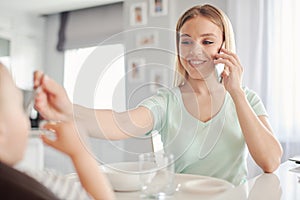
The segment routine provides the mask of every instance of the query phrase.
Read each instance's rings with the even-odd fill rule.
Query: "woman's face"
[[[182,65],[187,72],[189,76],[189,78],[201,80],[204,80],[208,77],[215,72],[215,69],[213,61],[215,58],[215,56],[219,51],[222,45],[223,41],[222,33],[218,26],[211,22],[208,18],[202,16],[198,16],[187,21],[182,27],[180,31],[179,48],[180,61]]]

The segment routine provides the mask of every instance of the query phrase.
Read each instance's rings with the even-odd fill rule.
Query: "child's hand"
[[[45,135],[41,135],[41,137],[44,143],[68,155],[72,158],[75,156],[80,156],[81,154],[85,154],[89,151],[85,144],[83,139],[79,133],[74,123],[74,122],[69,121],[71,122],[50,122],[44,125],[43,128],[46,129],[53,131],[56,135],[56,139],[51,139],[49,138]]]
[[[99,165],[98,163],[85,145],[73,121],[68,122],[48,123],[41,128],[47,129],[53,131],[56,135],[56,139],[50,139],[45,135],[41,136],[42,140],[48,145],[62,152],[67,154],[71,159],[78,175],[80,181],[82,185],[89,194],[95,199],[115,199],[114,194],[110,186],[109,182],[99,169]]]

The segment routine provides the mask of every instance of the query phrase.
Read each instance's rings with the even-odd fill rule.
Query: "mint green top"
[[[244,137],[238,119],[234,103],[229,93],[226,93],[224,102],[220,110],[213,118],[206,122],[202,122],[191,115],[186,109],[183,102],[180,88],[176,87],[172,89],[160,89],[157,94],[143,101],[139,106],[143,106],[151,110],[154,118],[154,125],[153,130],[157,130],[161,135],[162,140],[165,152],[174,154],[175,160],[175,172],[180,173],[195,174],[209,176],[224,179],[236,185],[240,184],[246,180],[247,172],[247,151]],[[267,115],[265,108],[261,100],[257,94],[245,87],[244,91],[250,104],[257,116],[262,115]]]

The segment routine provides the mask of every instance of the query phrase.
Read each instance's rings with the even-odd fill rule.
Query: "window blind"
[[[68,15],[68,18],[65,29],[65,40],[64,49],[72,49],[92,46],[96,46],[105,41],[106,41],[106,44],[111,43],[121,42],[122,38],[120,37],[114,37],[113,36],[114,40],[108,38],[123,31],[123,2],[119,2],[117,3],[90,8],[80,10],[70,11]]]

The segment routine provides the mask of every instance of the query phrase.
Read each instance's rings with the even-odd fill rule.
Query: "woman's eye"
[[[208,45],[209,44],[213,44],[213,42],[211,41],[206,40],[202,42],[204,43],[202,44]]]
[[[187,41],[181,41],[181,44],[185,45],[189,45],[194,43],[191,41],[185,40]]]

